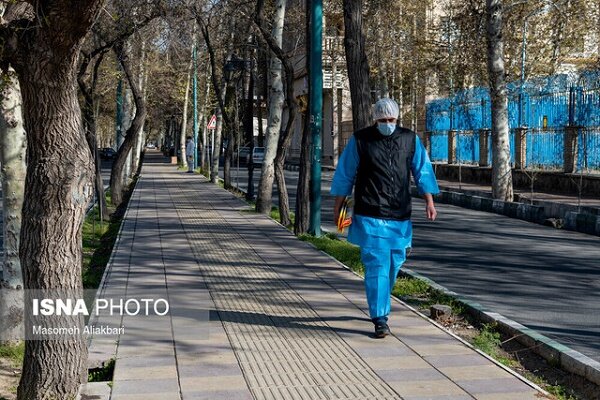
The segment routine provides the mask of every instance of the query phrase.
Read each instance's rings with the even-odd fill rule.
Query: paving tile
[[[219,364],[215,363],[209,364],[201,362],[196,363],[191,363],[179,366],[178,372],[180,377],[185,378],[203,377],[212,376],[242,376],[242,373],[239,364],[235,363],[223,364],[225,363]]]
[[[145,379],[143,380],[115,380],[113,386],[112,398],[117,398],[117,396],[126,395],[153,394],[162,394],[166,395],[179,392],[179,387],[177,379]]]
[[[219,365],[236,363],[237,359],[235,355],[232,351],[227,352],[223,352],[216,350],[212,352],[203,352],[197,353],[191,352],[179,354],[179,352],[177,357],[179,365],[194,365],[200,362],[204,363],[209,366],[214,364],[215,365]]]
[[[108,382],[88,382],[82,386],[81,391],[81,400],[109,400],[111,393],[111,388]]]
[[[236,375],[234,376],[212,376],[180,378],[180,381],[182,393],[202,391],[205,392],[216,392],[221,391],[224,389],[238,391],[242,391],[247,389],[247,384],[242,375]]]
[[[474,395],[475,399],[480,400],[539,400],[544,398],[537,392],[533,390],[529,392],[520,392],[502,393],[480,394]]]
[[[375,369],[376,374],[386,382],[405,381],[430,381],[443,380],[447,378],[443,374],[431,367],[432,368],[406,369]]]
[[[170,365],[158,364],[147,364],[143,367],[139,366],[135,367],[130,366],[126,367],[117,362],[115,366],[114,380],[130,380],[163,379],[177,379],[177,369],[174,360]]]
[[[249,400],[253,400],[254,398],[249,390],[222,390],[218,391],[213,391],[185,392],[185,400]]]
[[[353,348],[360,357],[377,357],[388,356],[392,357],[397,356],[409,356],[413,354],[411,350],[403,346],[370,346],[360,345]]]
[[[111,396],[111,400],[181,400],[179,393],[172,392],[174,393],[153,393],[131,394],[114,394]]]
[[[445,395],[445,396],[452,395],[462,395],[460,396],[469,395],[464,390],[449,380],[435,380],[433,381],[397,381],[389,382],[389,385],[398,392],[398,394],[404,398],[411,396],[430,397]]]
[[[408,369],[422,369],[433,368],[432,366],[420,357],[416,355],[409,355],[405,356],[396,356],[390,357],[386,356],[380,357],[367,357],[363,358],[368,365],[375,370],[382,369],[395,369],[399,370]]]
[[[470,380],[458,380],[455,382],[470,394],[477,394],[506,393],[527,392],[531,391],[531,387],[520,381],[512,377],[510,378],[482,379]]]
[[[422,345],[412,345],[411,348],[420,355],[424,357],[428,356],[439,355],[465,355],[472,354],[474,351],[463,345],[457,342],[456,343],[446,344]]]
[[[512,375],[497,366],[490,363],[489,365],[468,366],[456,367],[450,367],[440,368],[440,371],[453,380],[472,380],[479,379],[502,378],[506,378],[513,379]]]
[[[414,335],[408,336],[406,335],[398,336],[400,340],[404,343],[409,346],[438,345],[455,345],[457,340],[446,334],[425,334],[423,335]]]
[[[473,400],[473,397],[469,395],[437,395],[419,396],[405,395],[407,396],[403,396],[403,400]]]
[[[491,361],[479,354],[471,351],[471,354],[447,355],[434,355],[424,356],[425,360],[430,363],[434,366],[438,368],[453,367],[461,367],[490,365],[494,365]]]
[[[133,368],[149,366],[156,365],[166,365],[175,363],[175,357],[166,355],[148,356],[143,356],[142,355],[135,357],[120,357],[116,360],[119,367],[128,368]]]

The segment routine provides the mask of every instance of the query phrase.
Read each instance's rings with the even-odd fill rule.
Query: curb
[[[569,372],[582,377],[596,385],[600,385],[600,363],[562,344],[495,312],[487,311],[481,304],[464,299],[454,292],[415,272],[408,268],[401,268],[400,274],[406,276],[424,281],[436,290],[452,297],[466,307],[468,312],[480,321],[487,323],[496,323],[503,333],[513,336],[515,340],[524,345],[551,363],[559,365],[563,369]]]

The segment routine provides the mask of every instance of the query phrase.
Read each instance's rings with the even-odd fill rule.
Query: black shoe
[[[374,334],[376,338],[383,338],[391,334],[389,327],[386,323],[380,323],[375,325],[375,334]]]

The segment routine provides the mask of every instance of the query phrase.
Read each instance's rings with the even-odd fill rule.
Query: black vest
[[[415,149],[416,134],[411,130],[399,127],[389,136],[384,136],[378,131],[377,126],[374,125],[358,131],[354,134],[357,145],[359,161],[355,187],[355,199],[354,214],[393,220],[410,220],[411,212],[410,179],[411,165]]]

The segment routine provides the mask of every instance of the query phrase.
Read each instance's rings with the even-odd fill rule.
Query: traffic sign
[[[207,126],[207,129],[216,129],[216,115],[213,114]]]

